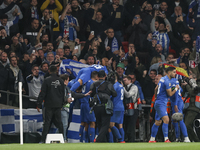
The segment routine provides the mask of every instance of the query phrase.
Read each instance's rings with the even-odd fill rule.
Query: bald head
[[[162,75],[158,74],[155,78],[155,84],[157,85],[162,77]]]

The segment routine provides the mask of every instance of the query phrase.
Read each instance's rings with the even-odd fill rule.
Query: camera
[[[115,72],[110,72],[107,76],[107,80],[111,82],[113,84],[115,84],[116,74]]]
[[[199,88],[195,79],[190,79],[186,77],[187,78],[182,79],[180,82],[182,83],[187,82],[188,84],[188,86],[189,84],[191,88],[192,86],[192,88],[196,94],[200,92],[200,86]]]

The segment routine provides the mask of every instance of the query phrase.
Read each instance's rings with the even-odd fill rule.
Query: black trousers
[[[45,120],[43,128],[42,137],[42,142],[45,142],[47,134],[48,134],[51,123],[53,122],[55,126],[59,129],[59,133],[62,133],[63,135],[63,125],[61,119],[61,108],[51,108],[45,107]]]
[[[96,142],[107,142],[106,133],[107,135],[108,131],[109,128],[111,115],[106,114],[105,106],[95,106],[94,108],[95,118],[96,116],[96,121],[99,132],[99,134],[96,140]]]
[[[188,135],[189,138],[192,143],[192,141],[196,142],[200,142],[199,138],[198,138],[193,129],[193,123],[195,119],[198,114],[197,112],[193,111],[189,110],[191,111],[186,111],[185,116],[185,124],[187,129]]]
[[[136,123],[138,118],[139,112],[137,109],[135,110],[134,111],[134,115],[130,116],[126,116],[125,114],[124,118],[124,122],[123,124],[125,135],[125,142],[135,142],[136,135],[135,134]]]

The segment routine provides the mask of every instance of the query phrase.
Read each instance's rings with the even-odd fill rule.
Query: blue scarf
[[[112,41],[112,45],[111,50],[113,52],[120,49],[119,48],[119,47],[117,39],[114,37]],[[108,45],[108,36],[105,40],[105,41],[104,43],[106,48]]]
[[[198,0],[198,7],[197,18],[200,17],[200,0]]]

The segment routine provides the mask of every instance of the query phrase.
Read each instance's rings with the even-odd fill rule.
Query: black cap
[[[104,70],[100,70],[98,73],[98,76],[99,78],[107,76],[106,75],[106,74]]]

